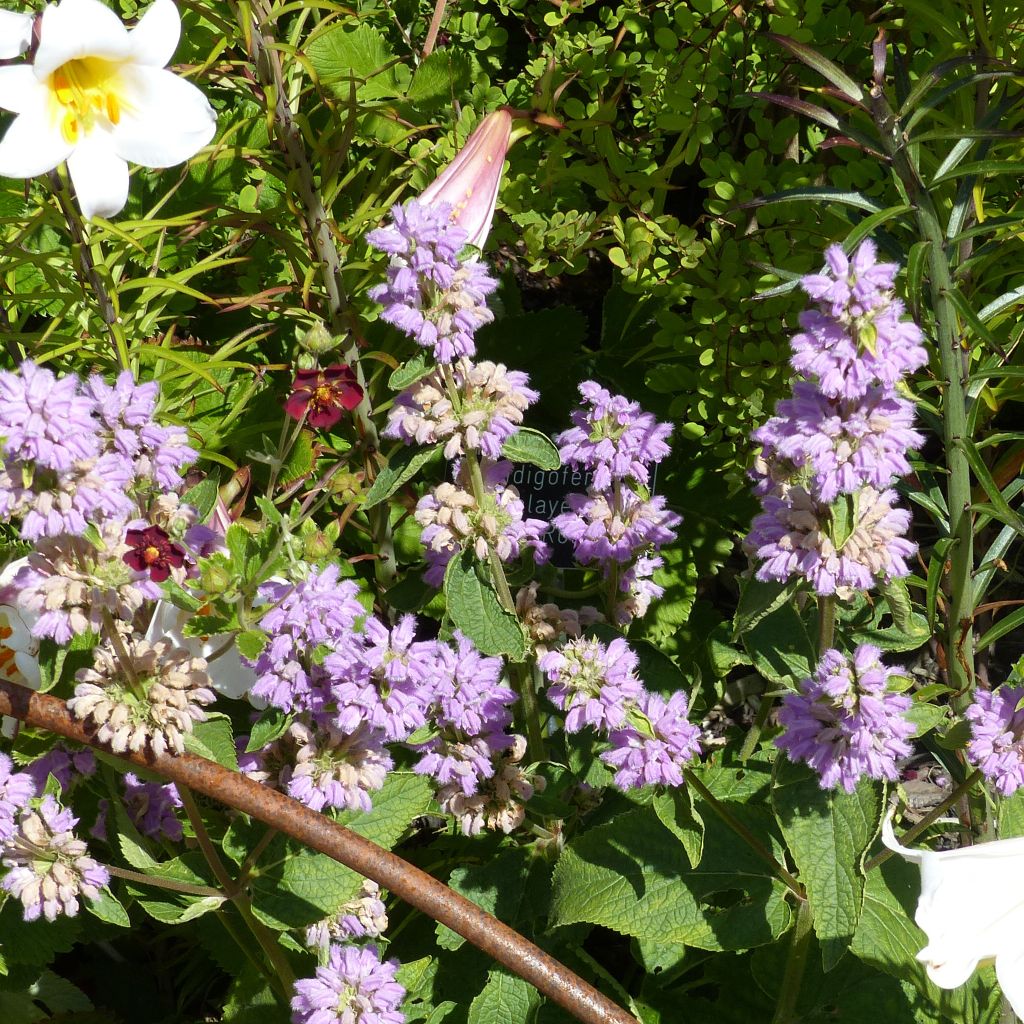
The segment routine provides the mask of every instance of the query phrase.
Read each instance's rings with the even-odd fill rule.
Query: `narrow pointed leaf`
[[[855,102],[862,102],[865,93],[858,84],[835,64],[813,49],[788,37],[769,33],[769,37],[801,61],[816,71],[831,83],[845,96]]]

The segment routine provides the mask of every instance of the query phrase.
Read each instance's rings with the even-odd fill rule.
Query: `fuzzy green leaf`
[[[412,478],[425,466],[440,456],[444,446],[440,444],[430,448],[405,447],[399,450],[380,471],[366,495],[362,507],[368,510],[390,497],[396,490]]]
[[[489,972],[487,981],[483,989],[473,1000],[469,1008],[467,1024],[525,1024],[531,1020],[541,1001],[540,993],[528,982],[502,969],[494,969]]]
[[[529,463],[547,471],[557,470],[561,465],[561,460],[557,446],[543,433],[529,428],[520,428],[517,432],[505,440],[502,447],[502,456],[514,462]]]
[[[489,655],[507,655],[515,661],[523,661],[527,652],[526,637],[518,617],[503,608],[490,581],[482,576],[483,568],[477,561],[472,552],[466,551],[452,558],[446,570],[444,588],[448,611],[455,626],[467,636],[482,653]]]

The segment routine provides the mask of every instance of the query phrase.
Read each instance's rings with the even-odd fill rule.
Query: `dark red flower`
[[[341,419],[342,409],[351,411],[359,404],[364,394],[348,364],[336,364],[321,370],[297,370],[292,392],[285,404],[286,414],[299,421],[306,412],[307,423],[314,428],[331,428]]]
[[[184,550],[172,542],[164,530],[156,526],[151,526],[142,530],[129,529],[126,534],[126,543],[133,549],[123,555],[123,561],[134,570],[148,572],[152,581],[160,583],[169,578],[171,568],[183,567],[185,556]]]

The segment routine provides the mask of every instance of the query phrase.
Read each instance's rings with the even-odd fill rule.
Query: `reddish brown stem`
[[[170,780],[244,812],[371,879],[432,918],[446,925],[586,1024],[636,1024],[635,1018],[514,930],[429,875],[390,852],[286,796],[205,759],[195,756],[123,754],[120,759],[150,769]],[[71,718],[63,701],[0,679],[0,712],[80,743],[103,749],[88,730]]]

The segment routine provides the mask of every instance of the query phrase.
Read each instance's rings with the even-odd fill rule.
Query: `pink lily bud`
[[[419,197],[419,202],[424,205],[446,203],[452,206],[451,220],[467,232],[467,244],[482,249],[489,232],[495,209],[504,160],[510,141],[512,118],[509,110],[502,108],[490,114],[482,120],[451,163]]]

